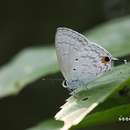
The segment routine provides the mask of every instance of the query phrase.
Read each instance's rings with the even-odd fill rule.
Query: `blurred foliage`
[[[0,97],[3,97],[8,95],[17,93],[27,84],[34,81],[40,77],[48,74],[57,72],[58,70],[57,62],[55,52],[55,50],[51,48],[44,48],[41,47],[37,48],[29,48],[24,50],[20,53],[9,63],[1,68],[0,73]],[[49,61],[48,59],[49,57]]]
[[[129,17],[125,17],[116,19],[108,22],[99,26],[87,33],[85,33],[86,36],[93,41],[96,41],[94,42],[98,43],[112,53],[114,56],[119,57],[124,56],[130,54],[130,15]]]

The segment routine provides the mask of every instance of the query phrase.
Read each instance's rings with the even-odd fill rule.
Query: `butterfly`
[[[67,88],[72,91],[91,82],[106,72],[112,69],[112,60],[118,60],[112,56],[108,51],[99,45],[95,43],[90,41],[83,35],[71,29],[64,27],[58,27],[56,33],[55,40],[56,52],[59,65],[60,68],[63,75],[65,79],[63,83],[63,87]]]

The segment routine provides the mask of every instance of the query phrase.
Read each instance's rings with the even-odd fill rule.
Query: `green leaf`
[[[123,87],[127,84],[130,83],[130,63],[126,65],[122,65],[114,68],[112,71],[105,74],[96,80],[92,82],[86,86],[88,88],[85,90],[83,90],[77,93],[76,95],[72,96],[68,99],[66,104],[65,104],[61,107],[62,109],[56,114],[55,118],[58,120],[64,121],[64,125],[62,129],[60,130],[67,130],[74,125],[78,124],[83,118],[97,106],[110,96],[113,93],[119,90],[119,88]]]
[[[125,92],[128,92],[123,95],[120,95],[118,91],[114,93],[113,92],[112,96],[109,97],[106,101],[102,103],[97,107],[87,116],[76,126],[72,127],[72,129],[76,130],[80,128],[85,128],[83,127],[87,128],[89,126],[93,126],[108,123],[113,123],[118,122],[118,118],[121,117],[129,117],[130,109],[130,91],[125,91]],[[124,88],[128,88],[126,89],[129,90],[130,88],[130,86],[127,86],[120,90],[122,91],[127,90]]]
[[[32,128],[26,129],[27,130],[58,130],[63,126],[63,122],[59,121],[51,120],[47,120],[49,121],[46,121],[42,123],[41,123],[36,126]]]
[[[113,20],[104,24],[99,26],[87,33],[84,34],[89,38],[87,39],[89,39],[99,44],[105,48],[113,55],[117,57],[124,56],[130,54],[130,15],[129,17],[125,17],[118,19]]]
[[[89,126],[96,125],[104,124],[107,123],[122,122],[124,122],[119,120],[123,117],[127,118],[126,117],[130,118],[129,113],[130,115],[130,104],[125,104],[127,105],[122,105],[115,107],[114,107],[110,109],[105,110],[100,112],[96,112],[91,114],[86,117],[85,118],[80,124],[72,128],[74,130],[78,130],[80,128],[85,128]],[[127,122],[126,120],[125,122]]]
[[[48,74],[57,72],[58,70],[57,61],[55,53],[55,50],[52,48],[44,48],[41,47],[37,48],[30,48],[26,49],[21,52],[10,62],[6,65],[1,68],[0,71],[0,97],[3,97],[11,94],[15,94],[17,93],[27,84],[34,81],[40,77]]]

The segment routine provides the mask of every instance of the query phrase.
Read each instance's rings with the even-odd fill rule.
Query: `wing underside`
[[[70,82],[70,85],[73,86],[73,81],[75,81],[76,81],[80,84],[85,84],[95,79],[97,76],[102,74],[109,66],[102,64],[101,63],[101,57],[104,56],[108,55],[111,56],[111,54],[103,48],[96,44],[89,41],[88,40],[86,37],[80,34],[79,33],[67,28],[58,28],[56,35],[55,43],[56,45],[56,51],[59,64],[61,70],[63,75],[68,82]],[[75,86],[75,82],[74,82],[74,86]]]

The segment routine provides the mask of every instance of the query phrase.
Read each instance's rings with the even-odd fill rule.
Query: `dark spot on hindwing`
[[[109,57],[105,57],[104,59],[107,63],[108,61],[109,63],[110,59]]]
[[[109,63],[110,59],[108,56],[104,56],[101,58],[101,62],[105,64]]]

